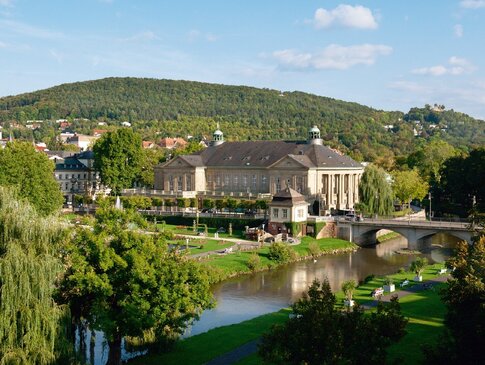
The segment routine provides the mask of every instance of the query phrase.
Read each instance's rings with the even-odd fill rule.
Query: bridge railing
[[[364,219],[370,221],[378,220],[381,221],[387,221],[391,220],[396,221],[404,221],[427,222],[441,222],[462,223],[468,223],[470,222],[468,218],[450,217],[452,218],[437,217],[433,217],[430,221],[429,217],[425,219],[423,216],[416,216],[410,215],[408,216],[399,217],[391,216],[364,216]]]

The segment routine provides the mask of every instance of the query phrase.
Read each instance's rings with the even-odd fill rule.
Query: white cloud
[[[370,9],[359,5],[354,6],[343,4],[341,4],[334,9],[328,10],[321,8],[317,9],[314,15],[313,23],[317,29],[324,28],[328,28],[334,26],[339,26],[363,29],[376,29],[378,25],[375,17]]]
[[[454,56],[448,60],[448,66],[438,65],[414,69],[411,72],[415,74],[422,75],[442,76],[447,74],[452,75],[460,75],[470,73],[476,69],[474,65],[465,59]]]
[[[460,2],[460,6],[464,8],[472,9],[485,8],[485,0],[463,0],[461,1]]]
[[[188,32],[187,36],[189,41],[192,42],[196,41],[200,39],[204,40],[208,42],[214,42],[218,40],[219,38],[218,36],[211,33],[203,33],[200,31],[195,29]]]
[[[374,64],[378,56],[382,56],[389,55],[392,51],[391,47],[384,45],[380,45],[366,44],[350,46],[344,46],[332,44],[321,51],[313,54],[300,52],[291,49],[276,51],[272,53],[273,57],[280,61],[282,65],[298,68],[329,69],[333,69],[344,70],[359,64],[370,65]]]
[[[54,32],[49,30],[33,26],[27,24],[9,20],[0,20],[0,29],[2,29],[27,36],[35,38],[48,39],[57,39],[64,38],[63,34],[58,32]]]
[[[64,55],[61,53],[55,50],[50,50],[49,52],[52,57],[60,64],[62,64],[64,59]]]
[[[11,7],[13,4],[13,0],[0,0],[0,6]]]
[[[460,38],[463,36],[463,26],[460,24],[456,24],[453,28],[455,37]]]

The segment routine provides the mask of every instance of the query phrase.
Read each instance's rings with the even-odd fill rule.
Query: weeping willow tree
[[[384,170],[374,165],[367,165],[361,179],[359,187],[360,201],[359,208],[367,214],[388,215],[393,211],[393,193],[392,188],[388,181]]]
[[[50,364],[56,361],[56,353],[59,347],[60,324],[65,313],[62,307],[56,305],[52,297],[56,281],[63,269],[56,252],[65,236],[64,231],[54,217],[42,217],[27,203],[18,199],[16,193],[11,189],[0,186],[0,364]]]

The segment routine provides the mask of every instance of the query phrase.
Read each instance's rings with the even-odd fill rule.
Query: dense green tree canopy
[[[485,124],[464,114],[449,110],[434,111],[429,108],[412,108],[409,113],[380,111],[355,103],[347,102],[300,92],[289,92],[240,86],[233,86],[184,81],[126,78],[108,78],[99,80],[60,85],[49,89],[0,99],[0,121],[6,129],[11,122],[23,124],[29,119],[54,120],[58,118],[67,118],[72,121],[72,128],[79,133],[90,133],[100,120],[109,124],[108,129],[127,120],[146,139],[155,140],[161,136],[178,136],[185,137],[189,134],[199,139],[210,136],[219,122],[227,140],[268,139],[283,139],[287,140],[304,139],[312,125],[318,125],[325,143],[342,150],[358,160],[376,161],[381,156],[399,156],[413,152],[417,141],[425,142],[432,138],[439,138],[465,150],[485,142]],[[44,121],[44,125],[35,132],[36,138],[48,142],[54,131]],[[16,137],[32,138],[32,130],[15,128]],[[416,126],[421,134],[415,138],[413,131]],[[392,158],[380,162],[386,163],[392,162]]]
[[[65,311],[53,301],[52,295],[57,280],[63,269],[59,256],[59,250],[66,237],[64,230],[54,218],[41,216],[27,202],[19,200],[16,192],[11,189],[0,187],[0,354],[0,364],[51,364],[58,358],[60,345],[64,341],[59,338],[61,318]]]
[[[0,149],[0,185],[5,186],[13,186],[17,188],[20,197],[26,198],[41,214],[48,214],[59,210],[63,202],[63,197],[58,184],[55,179],[54,174],[54,163],[43,153],[37,152],[30,142],[9,142],[5,149]]]
[[[140,222],[138,214],[106,207],[100,209],[96,216],[96,223],[93,230],[83,229],[77,232],[74,242],[66,248],[65,262],[68,267],[60,292],[64,301],[70,303],[72,313],[79,319],[83,318],[91,328],[102,330],[106,335],[110,349],[109,364],[119,364],[121,340],[124,336],[143,337],[146,331],[153,331],[158,342],[176,338],[194,318],[198,317],[202,310],[211,306],[213,302],[209,287],[209,277],[199,264],[176,252],[168,250],[168,245],[156,236],[135,232],[134,219]]]
[[[392,187],[395,195],[403,205],[406,203],[409,205],[413,199],[421,200],[425,197],[428,192],[429,186],[421,177],[416,169],[411,170],[403,171],[395,171],[393,174],[393,182]]]
[[[389,215],[393,210],[393,192],[390,184],[387,180],[386,172],[382,169],[372,164],[366,167],[362,176],[359,187],[360,204],[359,205],[361,210],[368,214]]]
[[[271,331],[263,336],[259,351],[260,356],[269,363],[286,364],[357,364],[380,364],[384,363],[386,353],[385,349],[393,342],[397,342],[405,333],[404,329],[407,322],[400,312],[399,304],[395,297],[388,306],[379,303],[376,313],[364,314],[363,310],[358,306],[351,310],[343,312],[335,307],[336,300],[331,291],[328,279],[321,284],[315,280],[306,295],[292,306],[293,315],[285,324],[274,326]]]
[[[141,136],[133,131],[129,128],[122,128],[115,131],[104,134],[94,145],[93,150],[95,157],[94,165],[100,172],[102,183],[111,188],[114,194],[119,195],[124,188],[131,188],[140,175],[144,158],[143,159],[142,143]]]
[[[408,164],[410,168],[417,168],[424,179],[428,182],[440,182],[440,170],[444,162],[448,159],[456,155],[457,153],[456,149],[451,145],[445,141],[437,138],[433,138],[429,142],[421,144],[414,153],[410,154],[408,158]]]
[[[440,173],[441,179],[439,183],[434,185],[433,193],[435,200],[435,208],[442,213],[448,213],[457,214],[467,217],[473,209],[481,213],[485,212],[485,148],[482,147],[471,151],[468,156],[457,156],[446,160]]]
[[[448,280],[448,284],[442,292],[442,297],[447,306],[447,312],[445,320],[447,331],[437,347],[428,352],[428,362],[434,364],[443,363],[456,365],[460,364],[485,364],[484,340],[485,329],[485,237],[483,237],[473,245],[463,242],[459,244],[455,254],[447,263],[448,267],[452,270],[452,278]]]
[[[150,149],[143,149],[142,151],[141,170],[140,168],[139,182],[143,185],[152,188],[154,184],[154,167],[160,163],[165,160],[166,152],[159,148],[154,148]]]

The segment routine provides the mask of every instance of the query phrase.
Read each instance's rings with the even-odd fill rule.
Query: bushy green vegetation
[[[127,120],[146,139],[154,140],[158,132],[163,136],[184,136],[187,130],[197,138],[211,134],[219,122],[228,140],[267,139],[303,139],[312,125],[318,125],[323,138],[333,147],[338,147],[359,160],[379,161],[383,165],[399,156],[413,152],[416,139],[413,133],[414,121],[419,120],[423,125],[422,140],[438,137],[464,149],[485,142],[484,124],[464,114],[452,111],[435,112],[429,107],[411,109],[409,113],[380,111],[354,103],[341,101],[300,92],[288,92],[239,86],[229,86],[196,82],[131,78],[109,78],[100,80],[66,84],[43,90],[0,99],[0,122],[13,122],[23,123],[27,120],[54,120],[58,118],[85,118],[89,120],[74,121],[72,127],[80,133],[88,133],[97,126],[97,121],[106,121],[113,126]],[[35,132],[37,138],[49,142],[55,135],[55,125],[46,124]],[[17,137],[32,138],[32,131],[16,129]],[[383,126],[391,124],[395,126],[388,132]]]

